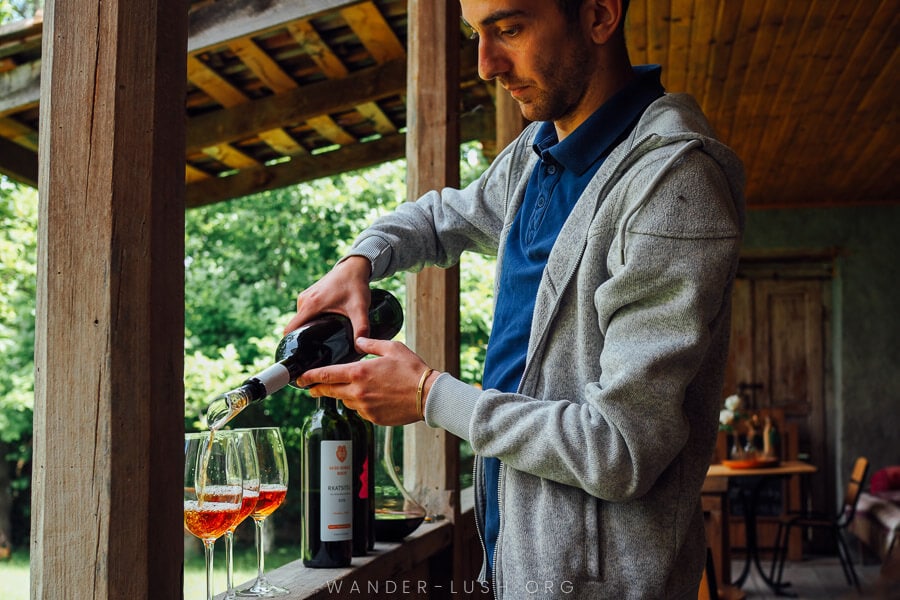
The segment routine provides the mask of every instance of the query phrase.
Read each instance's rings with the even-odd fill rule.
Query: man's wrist
[[[374,268],[374,264],[370,258],[360,254],[352,254],[342,258],[335,264],[335,268],[342,265],[343,269],[350,269],[358,273],[366,281],[370,281]]]
[[[386,274],[386,270],[391,259],[392,250],[390,244],[384,239],[376,235],[371,235],[361,240],[352,247],[347,256],[359,256],[368,259],[369,263],[369,280],[371,281],[383,278]]]

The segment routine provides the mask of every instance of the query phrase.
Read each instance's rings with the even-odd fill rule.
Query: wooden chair
[[[709,548],[707,549],[706,564],[698,593],[698,600],[718,600],[719,596],[718,593],[717,582],[712,552]]]
[[[719,586],[718,583],[712,549],[708,548],[707,553],[706,564],[701,581],[700,587],[698,591],[698,600],[745,600],[746,596],[740,589],[729,585]]]
[[[770,573],[770,577],[782,585],[782,580],[784,565],[787,555],[788,535],[793,527],[803,531],[814,528],[825,530],[831,533],[848,584],[853,585],[859,590],[860,585],[843,533],[855,515],[859,498],[862,491],[869,464],[867,458],[859,457],[855,462],[845,492],[843,503],[837,515],[826,515],[811,513],[787,515],[780,520],[776,538],[776,545]]]

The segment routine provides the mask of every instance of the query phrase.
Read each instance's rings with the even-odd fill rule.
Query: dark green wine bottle
[[[369,484],[368,440],[366,421],[355,411],[344,406],[342,402],[338,400],[338,412],[344,416],[350,428],[353,447],[353,556],[363,556],[367,554],[369,539],[369,517],[370,507]]]
[[[328,313],[321,315],[284,336],[276,348],[275,358],[277,362],[245,381],[240,387],[223,394],[214,399],[207,409],[207,419],[210,429],[219,430],[248,405],[259,401],[288,385],[296,386],[296,379],[306,371],[313,368],[356,361],[364,356],[356,350],[352,326],[348,318],[342,315]],[[401,329],[403,322],[402,306],[394,296],[385,290],[372,289],[368,314],[370,327],[369,338],[391,340]]]
[[[315,411],[306,419],[302,428],[303,443],[301,461],[301,555],[304,566],[315,568],[329,568],[346,567],[350,565],[353,548],[353,446],[350,427],[343,415],[338,413],[336,399],[320,396]]]

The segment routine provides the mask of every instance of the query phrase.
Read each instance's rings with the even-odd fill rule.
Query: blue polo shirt
[[[614,147],[627,137],[646,108],[665,93],[660,81],[661,69],[658,65],[634,67],[636,78],[606,102],[573,132],[559,143],[553,122],[544,122],[538,129],[533,148],[540,158],[528,181],[523,202],[515,218],[507,240],[496,300],[493,324],[487,351],[482,387],[512,393],[518,390],[524,367],[537,290],[551,250],[565,221],[587,185]],[[483,472],[487,501],[484,534],[489,563],[492,567],[499,526],[498,486],[500,460],[485,456]]]

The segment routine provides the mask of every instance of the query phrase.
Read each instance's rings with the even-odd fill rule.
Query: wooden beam
[[[4,24],[0,26],[0,59],[34,48],[41,47],[41,34],[43,25],[41,15]]]
[[[188,124],[187,143],[187,153],[190,154],[211,145],[238,140],[255,135],[255,132],[302,122],[328,111],[339,113],[350,109],[369,98],[380,99],[404,93],[406,88],[406,59],[401,59],[361,71],[349,78],[323,81],[257,100],[250,105],[215,111],[192,118]]]
[[[187,50],[192,56],[235,39],[249,36],[271,28],[282,26],[287,22],[307,18],[350,3],[346,0],[220,0],[190,13],[190,34]],[[32,46],[41,46],[43,24],[40,19],[30,19],[20,22],[0,27],[0,59],[10,53],[23,51],[23,43],[4,44],[4,40],[17,40],[27,34],[26,43]],[[16,104],[5,100],[0,106],[0,115],[18,111],[37,104],[40,92],[38,86],[33,85],[20,90]],[[5,98],[5,94],[0,93],[0,98]]]
[[[190,18],[190,36],[188,44],[188,52],[193,53],[203,49],[217,46],[238,38],[246,37],[272,28],[283,27],[284,23],[300,19],[306,19],[353,2],[346,0],[219,0],[191,13]]]
[[[341,9],[340,13],[350,27],[378,64],[405,56],[406,51],[401,42],[373,2],[368,1]]]
[[[250,101],[241,90],[234,86],[196,57],[187,56],[187,77],[189,81],[202,90],[215,101],[225,107],[237,106]],[[236,169],[250,168],[259,164],[256,160],[226,143],[222,143],[215,146],[203,148],[204,153],[229,167]]]
[[[14,119],[10,117],[0,117],[0,136],[28,149],[33,150],[36,154],[38,147],[38,132]]]
[[[229,46],[247,67],[262,83],[276,94],[282,93],[293,90],[299,87],[292,77],[283,70],[280,65],[259,48],[252,40],[246,38],[232,43]],[[328,114],[322,114],[307,120],[307,124],[324,137],[334,143],[344,145],[356,143],[357,139],[348,133]],[[290,152],[291,156],[300,152]]]
[[[6,115],[35,107],[38,103],[40,91],[40,60],[25,64],[7,71],[0,73],[0,117]]]
[[[496,120],[497,120],[495,141],[496,147],[496,153],[498,153],[513,141],[522,131],[526,123],[518,103],[497,81],[495,88]]]
[[[0,169],[1,173],[15,180],[37,188],[38,174],[38,154],[4,138],[0,137]]]
[[[436,0],[432,2],[408,2],[408,48],[409,62],[407,100],[407,194],[411,201],[430,190],[459,185],[459,149],[460,137],[458,115],[459,72],[460,8],[457,0]],[[407,302],[406,341],[431,367],[459,376],[459,266],[448,269],[429,268],[407,276]],[[456,523],[459,519],[459,440],[448,432],[418,423],[405,428],[404,459],[405,479],[429,514],[442,515]],[[454,547],[440,572],[432,572],[433,581],[454,580],[454,567],[461,564],[462,545],[458,541],[460,528],[454,528]]]
[[[260,166],[243,170],[229,177],[204,177],[202,172],[194,168],[188,183],[186,203],[189,208],[212,204],[255,193],[275,189],[382,163],[388,160],[403,158],[405,154],[406,134],[396,134],[365,143],[355,144],[322,154],[294,157],[290,161],[270,166]],[[461,137],[463,141],[479,140],[492,137],[494,133],[494,111],[487,110],[466,114],[461,120]]]
[[[30,592],[33,598],[154,599],[182,597],[183,507],[177,495],[183,486],[184,168],[182,149],[184,142],[185,53],[188,9],[186,0],[68,0],[47,2],[40,114],[39,208]]]
[[[369,2],[340,10],[342,16],[379,65],[392,60],[405,59],[405,50],[376,7]],[[349,71],[340,59],[322,39],[309,21],[302,21],[289,28],[294,38],[307,52],[325,76],[331,79],[343,79],[349,75]],[[396,128],[375,101],[368,101],[354,108],[368,119],[379,134],[388,135],[396,132]],[[365,23],[378,30],[378,34],[371,35]],[[378,43],[377,40],[388,40],[384,43]]]
[[[353,168],[359,168],[379,164],[390,158],[401,158],[403,152],[404,136],[398,135],[362,144],[352,144],[335,151],[316,155],[305,155],[293,157],[290,161],[269,166],[245,169],[229,177],[213,177],[189,185],[187,191],[187,204],[188,208],[206,205],[267,190],[275,189],[302,182],[337,174]]]
[[[333,78],[342,78],[348,75],[349,71],[340,59],[318,33],[308,20],[301,20],[287,24],[287,30],[298,44],[303,52],[307,54],[325,74]]]
[[[257,100],[251,103],[211,112],[192,118],[188,124],[187,143],[187,154],[198,152],[206,147],[243,139],[254,135],[258,132],[302,122],[328,111],[338,113],[352,109],[368,100],[377,100],[406,93],[407,62],[405,58],[389,61],[384,64],[359,71],[347,78],[323,81]],[[460,69],[463,78],[473,76],[477,67],[470,47],[460,51]]]

